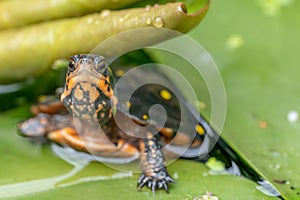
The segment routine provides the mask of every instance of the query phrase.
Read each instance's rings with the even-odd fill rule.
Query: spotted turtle
[[[138,155],[141,165],[142,173],[138,181],[138,189],[148,186],[154,194],[156,189],[165,189],[168,193],[169,183],[175,183],[167,171],[165,156],[197,157],[200,153],[201,147],[209,126],[194,108],[190,106],[176,87],[163,74],[156,76],[151,67],[136,70],[128,76],[122,76],[124,71],[116,70],[112,72],[108,67],[104,57],[93,54],[79,54],[70,58],[64,90],[61,92],[60,99],[42,98],[39,103],[30,109],[35,116],[22,122],[17,126],[23,135],[33,137],[45,136],[50,140],[64,146],[69,146],[77,150],[87,152],[99,156],[123,162],[121,158],[129,158]],[[134,91],[129,99],[122,99],[119,95],[130,93],[133,88]],[[166,111],[160,113],[161,107],[157,107],[151,111],[151,106],[160,104]],[[136,83],[142,79],[146,84],[140,86]],[[122,84],[117,83],[124,77]],[[185,123],[184,129],[180,126]],[[118,79],[114,84],[114,78]]]

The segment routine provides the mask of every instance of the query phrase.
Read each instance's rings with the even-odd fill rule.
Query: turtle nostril
[[[82,64],[88,64],[89,63],[89,59],[87,58],[82,58],[81,61]]]

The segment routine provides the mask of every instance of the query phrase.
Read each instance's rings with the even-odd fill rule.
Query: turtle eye
[[[107,75],[107,68],[106,63],[102,60],[97,62],[96,62],[94,66],[95,70],[100,73],[104,75]]]
[[[76,68],[76,64],[75,60],[71,58],[68,66],[68,70],[71,72],[73,72]]]

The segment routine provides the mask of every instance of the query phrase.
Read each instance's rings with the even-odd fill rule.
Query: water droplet
[[[287,118],[289,122],[293,123],[297,121],[298,121],[299,115],[297,111],[293,110],[291,111],[287,114]]]
[[[146,5],[145,10],[148,11],[152,8],[151,7],[150,5]]]
[[[108,17],[110,14],[110,10],[104,10],[100,13],[100,17],[103,18]]]
[[[87,18],[87,23],[91,23],[95,20],[93,18]]]
[[[149,16],[146,20],[146,24],[150,25],[152,22],[152,20]]]
[[[140,17],[137,19],[137,23],[140,24],[144,23],[145,21],[145,19]]]
[[[153,25],[158,28],[162,28],[164,25],[163,19],[160,17],[156,17],[153,22]]]

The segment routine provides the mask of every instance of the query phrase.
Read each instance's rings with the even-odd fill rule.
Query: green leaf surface
[[[247,161],[249,165],[276,187],[285,199],[298,199],[300,194],[300,172],[299,168],[300,148],[300,120],[288,120],[287,116],[291,111],[300,112],[299,77],[300,72],[298,54],[300,45],[298,40],[300,21],[296,20],[300,5],[299,1],[245,1],[232,0],[228,1],[213,1],[209,12],[202,24],[189,34],[193,38],[207,49],[216,63],[222,75],[227,96],[227,115],[222,137]],[[210,101],[203,86],[199,86],[198,78],[190,79],[198,94],[204,91],[201,97],[205,103]],[[157,60],[176,66],[177,61],[171,60],[164,55],[156,55]],[[188,71],[182,61],[177,66],[178,70]],[[202,111],[210,117],[210,109]]]
[[[191,199],[203,195],[208,191],[219,197],[219,199],[249,199],[276,199],[265,195],[256,189],[256,184],[247,179],[230,175],[210,175],[207,167],[202,163],[185,160],[178,160],[168,166],[170,174],[175,178],[176,184],[171,185],[169,194],[162,190],[157,191],[154,197],[149,189],[145,188],[138,192],[136,188],[136,182],[139,174],[122,172],[100,163],[96,162],[92,162],[81,168],[77,168],[60,159],[53,153],[48,145],[40,147],[31,143],[16,135],[16,124],[21,118],[25,117],[24,110],[29,109],[26,107],[20,107],[20,108],[1,114],[0,119],[0,151],[1,155],[0,164],[1,168],[0,175],[0,198],[7,199],[75,199],[79,197],[82,199],[93,199],[97,198],[106,199],[115,199],[122,196],[122,199],[143,199],[147,198],[164,199]]]
[[[300,148],[299,144],[300,136],[300,125],[299,120],[288,120],[288,113],[299,112],[299,82],[298,76],[300,72],[298,65],[297,53],[299,49],[299,43],[297,39],[299,31],[299,21],[295,22],[297,10],[300,6],[298,1],[258,1],[252,2],[231,0],[226,2],[212,2],[210,11],[204,22],[189,34],[211,54],[221,73],[225,86],[227,98],[227,112],[226,121],[222,136],[248,163],[252,168],[269,181],[278,189],[282,196],[288,199],[294,199],[299,198],[300,185],[299,166]],[[157,61],[174,67],[189,78],[193,72],[189,63],[164,52],[157,52],[152,55]],[[194,76],[189,80],[202,101],[209,107],[202,111],[209,117],[211,113],[210,98],[204,83],[200,84],[201,77]],[[190,47],[182,45],[183,50]]]

